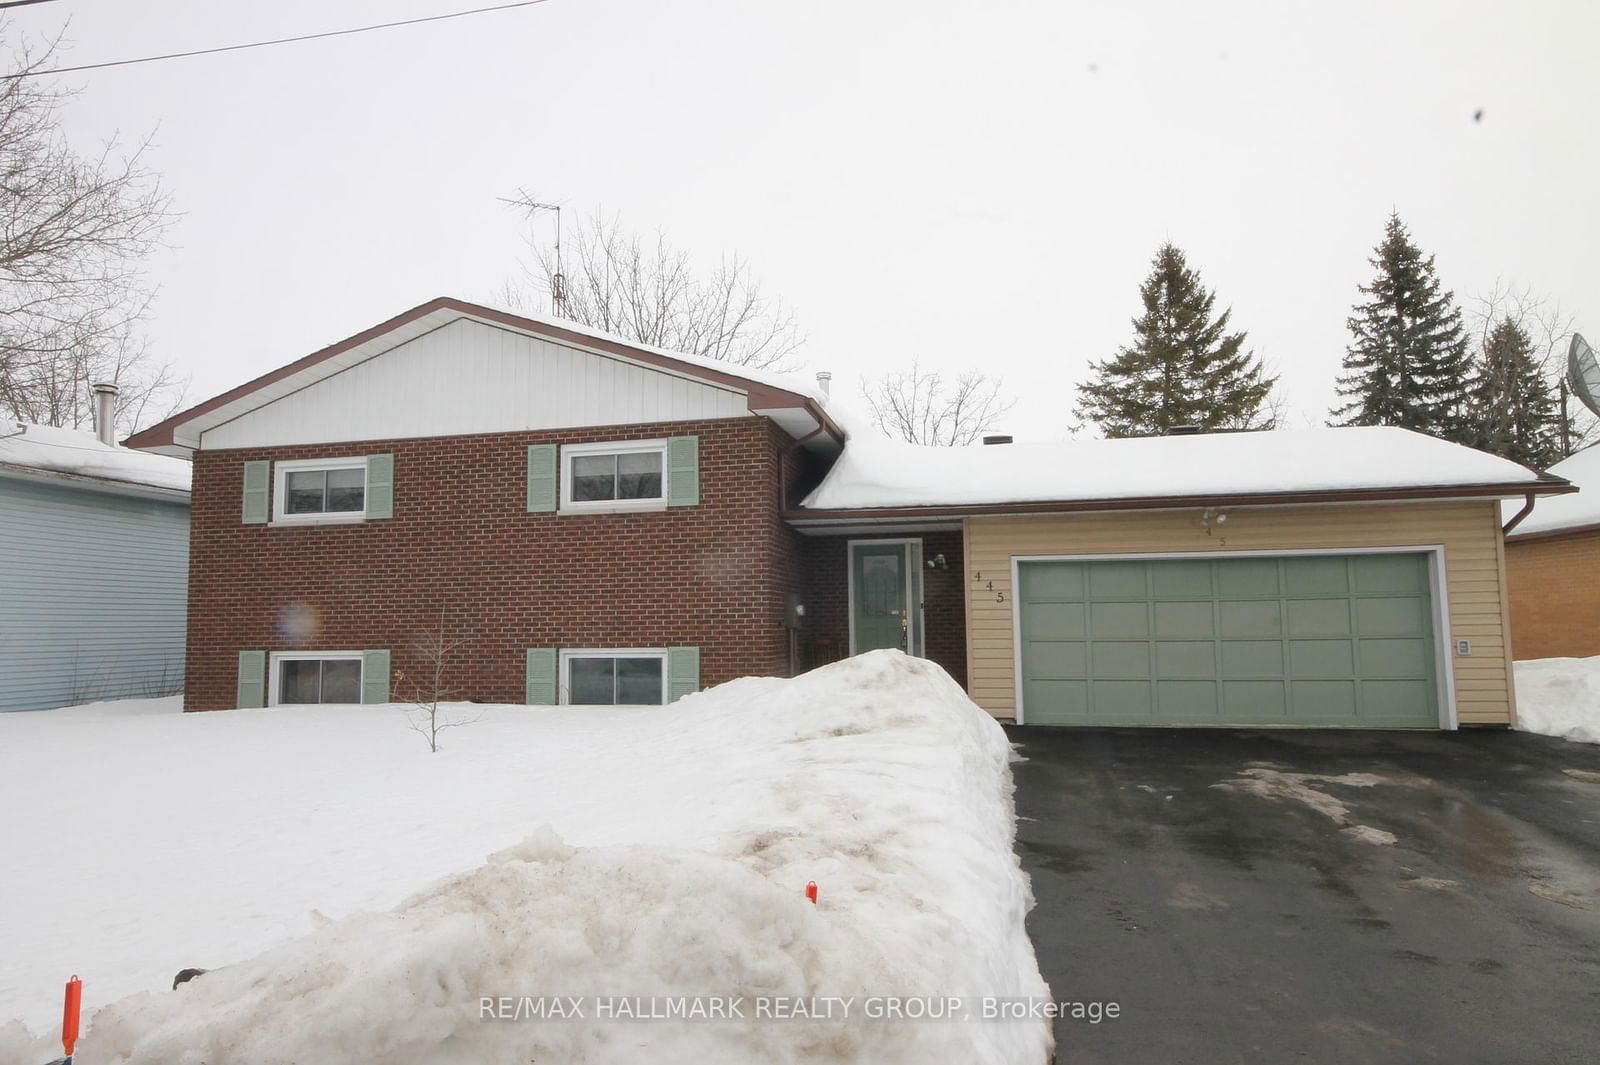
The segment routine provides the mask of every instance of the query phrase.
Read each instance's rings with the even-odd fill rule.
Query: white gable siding
[[[748,415],[747,398],[739,393],[462,318],[202,434],[203,449],[275,446],[303,443],[391,439],[644,422],[693,420]]]

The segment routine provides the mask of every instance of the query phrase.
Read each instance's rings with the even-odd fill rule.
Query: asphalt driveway
[[[1028,926],[1056,1000],[1117,1002],[1117,1020],[1058,1020],[1058,1063],[1196,1063],[1584,1063],[1600,1062],[1600,748],[1508,732],[1404,733],[1015,729],[1019,851],[1038,900]]]

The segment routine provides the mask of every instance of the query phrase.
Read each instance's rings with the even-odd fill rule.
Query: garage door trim
[[[1341,548],[1223,550],[1219,551],[1022,555],[1012,555],[1010,561],[1014,688],[1017,725],[1027,724],[1024,687],[1020,564],[1030,562],[1153,561],[1183,559],[1214,559],[1256,557],[1272,558],[1392,554],[1420,554],[1427,555],[1435,635],[1435,670],[1441,681],[1437,686],[1439,728],[1446,730],[1457,730],[1455,679],[1450,649],[1454,647],[1450,626],[1445,550],[1441,544],[1401,545]]]

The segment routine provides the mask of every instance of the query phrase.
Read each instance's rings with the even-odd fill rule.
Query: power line
[[[35,5],[40,3],[53,2],[53,0],[6,0],[6,2],[0,2],[0,10],[18,7]]]
[[[0,80],[13,80],[22,78],[61,74],[154,62],[343,36],[384,29],[409,26],[525,7],[546,2],[548,0],[522,0],[515,2],[442,14],[290,37],[129,59],[58,68],[35,70],[0,76]],[[16,3],[39,3],[47,0],[13,0],[0,6],[11,6]]]

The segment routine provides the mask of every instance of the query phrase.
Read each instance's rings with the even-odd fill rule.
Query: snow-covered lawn
[[[1600,656],[1588,658],[1555,658],[1515,662],[1515,677],[1519,729],[1581,742],[1600,743]]]
[[[182,715],[169,699],[0,716],[0,809],[7,810],[0,894],[0,1021],[14,1016],[47,1038],[58,1020],[61,982],[74,971],[86,981],[81,1063],[417,1062],[1045,1062],[1050,1038],[1048,1021],[912,1021],[872,1016],[869,996],[956,996],[976,1016],[982,998],[1047,996],[1022,922],[1031,898],[1014,854],[1009,749],[1004,733],[937,666],[881,651],[788,680],[743,679],[658,710],[488,708],[478,723],[448,732],[434,755],[395,708],[331,707]],[[482,1020],[482,997],[743,995],[747,1021],[621,1021],[571,1020]],[[854,996],[831,1020],[756,1020],[755,996]],[[0,1029],[0,1061],[47,1061],[51,1039],[29,1040],[15,1023]],[[173,992],[172,974],[187,966],[221,968]],[[820,883],[819,906],[802,896],[808,880]]]

